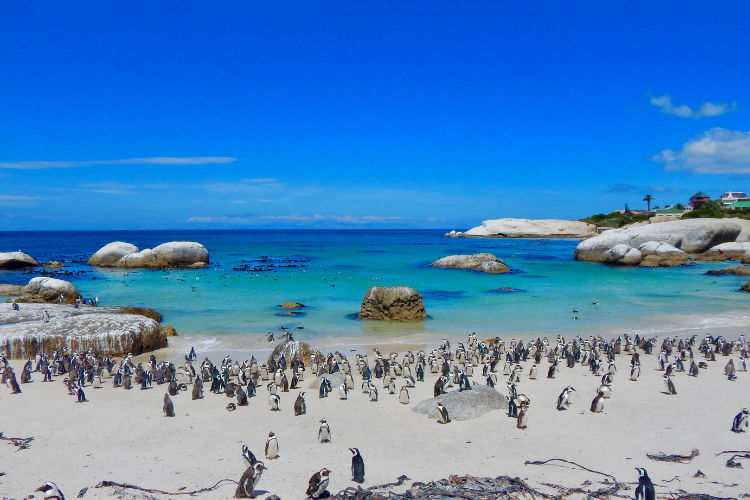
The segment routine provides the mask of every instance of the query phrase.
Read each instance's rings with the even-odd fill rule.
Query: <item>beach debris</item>
[[[88,487],[83,487],[79,492],[77,496],[77,498],[83,498],[83,496],[87,493],[88,489]]]
[[[30,443],[34,440],[34,437],[20,438],[7,437],[0,431],[0,440],[8,441],[19,449],[17,451],[30,448]]]
[[[732,454],[732,456],[728,459],[726,463],[726,467],[731,468],[743,468],[743,467],[740,461],[735,459],[743,459],[750,458],[750,450],[726,450],[728,451],[723,451],[716,454],[717,457],[726,454]]]
[[[212,486],[195,490],[189,491],[168,492],[163,490],[146,488],[127,483],[121,483],[113,481],[105,480],[98,483],[94,488],[105,488],[110,487],[118,489],[130,489],[150,493],[166,495],[195,495],[199,493],[212,491],[229,483],[237,485],[239,483],[234,480],[225,478],[218,481]],[[182,488],[179,490],[183,490],[186,488]]]
[[[699,455],[699,449],[692,449],[690,455],[668,454],[663,453],[665,452],[660,452],[646,455],[649,459],[657,461],[687,463]]]
[[[706,477],[706,476],[699,468],[696,473],[692,476],[696,478],[701,477]]]
[[[574,462],[565,459],[557,458],[552,458],[544,461],[526,461],[524,465],[546,465],[552,462],[561,462],[575,466],[583,470],[599,475],[605,476],[608,480],[601,482],[607,486],[594,491],[590,491],[579,488],[567,488],[549,483],[543,483],[544,485],[554,487],[560,490],[561,496],[576,494],[583,494],[593,498],[606,498],[615,494],[622,489],[626,489],[626,486],[618,481],[613,475],[591,469]]]

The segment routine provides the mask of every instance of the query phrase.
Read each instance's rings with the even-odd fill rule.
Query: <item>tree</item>
[[[641,200],[647,202],[647,211],[650,212],[651,212],[651,201],[654,199],[652,195],[648,194]]]
[[[626,202],[625,206],[624,213],[628,215],[632,214],[631,213],[631,210],[630,210],[628,205]]]

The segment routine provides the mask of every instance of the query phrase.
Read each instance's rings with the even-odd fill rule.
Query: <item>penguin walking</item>
[[[444,403],[438,403],[437,407],[438,411],[438,423],[445,424],[450,423],[451,421],[447,410],[443,404]]]
[[[523,402],[520,407],[517,418],[517,429],[526,429],[528,424],[528,403]]]
[[[63,493],[59,490],[58,486],[53,482],[47,482],[35,490],[36,491],[44,493],[44,500],[65,500]]]
[[[744,408],[734,417],[731,430],[736,433],[745,432],[750,425],[750,413],[747,408]]]
[[[317,472],[310,478],[307,490],[306,491],[307,496],[315,500],[323,498],[329,483],[330,477],[330,471],[324,468]]]
[[[409,392],[408,391],[406,387],[407,386],[402,386],[399,393],[399,402],[403,404],[408,404],[410,400]]]
[[[646,468],[635,468],[639,472],[638,485],[635,490],[635,496],[636,500],[655,500],[655,490],[652,482],[647,473]]]
[[[576,390],[571,386],[567,386],[561,393],[558,398],[557,403],[557,410],[561,411],[563,410],[567,410],[572,403],[571,398],[572,394]]]
[[[266,468],[262,462],[256,462],[247,468],[239,480],[235,493],[235,498],[255,498],[255,490],[259,482],[263,472]]]
[[[604,397],[601,387],[597,392],[597,394],[593,400],[590,408],[591,412],[598,413],[602,413],[604,405],[603,401]]]
[[[175,417],[174,407],[173,403],[168,393],[165,393],[163,401],[163,411],[166,417]]]
[[[356,448],[350,448],[349,450],[353,453],[352,460],[351,468],[352,476],[352,480],[358,483],[363,483],[365,479],[365,467],[364,462],[359,450]]]
[[[323,443],[327,443],[331,442],[331,431],[330,426],[325,419],[320,419],[320,425],[318,435],[319,442]]]
[[[265,446],[265,457],[268,459],[274,459],[278,457],[279,447],[277,438],[273,432],[269,432],[268,438],[267,438]]]
[[[674,395],[678,393],[677,392],[674,384],[670,377],[670,376],[665,374],[663,377],[666,388],[666,393],[670,395]]]
[[[300,392],[297,397],[294,404],[294,409],[295,417],[306,413],[306,406],[304,396],[305,392]]]
[[[269,404],[271,411],[280,411],[280,398],[279,396],[275,394],[271,394],[270,396],[269,394]]]

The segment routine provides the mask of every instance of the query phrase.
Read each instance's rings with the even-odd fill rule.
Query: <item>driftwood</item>
[[[668,454],[663,453],[665,452],[660,452],[653,454],[648,454],[646,455],[649,459],[657,461],[688,463],[694,458],[699,455],[699,450],[693,448],[690,455]]]
[[[670,498],[673,500],[737,500],[736,497],[718,497],[706,494],[696,493],[689,493],[679,489],[679,493],[675,494],[672,494]]]
[[[222,479],[213,485],[214,486],[191,491],[168,492],[163,490],[144,488],[139,486],[126,483],[120,483],[113,481],[104,480],[97,484],[95,488],[116,487],[127,489],[132,489],[149,493],[153,493],[167,495],[194,495],[205,492],[212,491],[228,483],[237,484],[237,481],[230,479]]]
[[[627,488],[624,484],[618,482],[613,475],[591,469],[574,462],[565,459],[555,458],[542,461],[526,461],[524,465],[545,465],[551,462],[561,462],[575,466],[583,470],[610,478],[612,482],[610,486],[605,487],[592,491],[588,491],[580,487],[570,488],[565,487],[548,483],[543,484],[556,488],[560,493],[560,497],[575,494],[579,494],[586,495],[593,498],[606,498],[616,494],[619,490]]]
[[[33,441],[35,437],[22,438],[18,438],[8,437],[4,436],[2,432],[0,432],[0,440],[10,441],[9,442],[18,448],[17,452],[18,451],[29,448],[31,441]]]

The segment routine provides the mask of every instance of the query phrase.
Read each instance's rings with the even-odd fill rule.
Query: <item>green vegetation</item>
[[[625,213],[613,212],[609,214],[600,213],[581,220],[588,223],[594,224],[598,227],[611,227],[618,228],[631,223],[646,221],[651,216],[648,214],[634,214],[628,210]]]
[[[710,201],[705,204],[698,210],[687,212],[681,216],[681,219],[708,218],[722,218],[726,216],[726,212],[723,208],[720,201],[714,200],[715,201]]]

